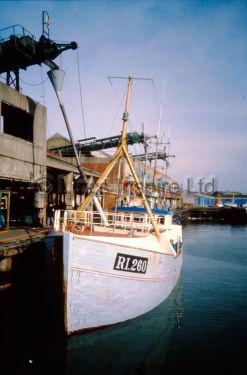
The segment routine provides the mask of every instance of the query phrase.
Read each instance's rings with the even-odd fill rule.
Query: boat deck
[[[75,227],[72,231],[70,227],[66,227],[65,231],[70,231],[75,234],[88,236],[97,237],[97,236],[112,237],[126,238],[130,237],[135,238],[139,238],[148,237],[148,233],[141,232],[136,231],[124,230],[116,228],[111,228],[95,226],[93,228],[87,227],[84,228],[84,230],[76,229]]]

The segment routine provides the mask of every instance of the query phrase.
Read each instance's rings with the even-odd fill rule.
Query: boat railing
[[[86,230],[93,231],[97,228],[99,231],[103,228],[107,228],[113,232],[117,229],[127,230],[131,232],[136,231],[147,234],[153,230],[153,227],[150,219],[147,214],[137,214],[122,212],[104,212],[104,220],[101,213],[97,211],[87,211],[65,210],[56,210],[54,220],[54,229],[57,231],[62,231],[71,230],[72,226],[76,231],[82,232]],[[155,215],[156,222],[160,230],[164,230],[167,226],[166,219],[163,215]]]

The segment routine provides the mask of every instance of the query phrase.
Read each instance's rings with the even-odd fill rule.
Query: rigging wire
[[[114,77],[110,77],[108,76],[107,78],[109,83],[112,88],[115,95],[119,102],[120,102],[120,99],[112,83],[112,78]]]
[[[168,145],[164,147],[164,151],[166,151],[166,154],[169,155],[170,153],[171,144],[170,143],[170,139],[171,125],[169,122],[168,127],[168,131],[167,129],[165,133],[164,124],[164,123],[163,121],[163,126],[161,134],[161,140],[160,144],[163,145]],[[171,162],[170,160],[169,162],[167,158],[164,161],[166,172],[167,175],[167,169],[173,165],[174,160]],[[164,113],[164,104],[165,102],[164,97],[165,79],[164,77],[163,88],[163,92],[162,96],[161,107]],[[160,131],[161,125],[161,118],[160,116],[159,125],[159,129]],[[158,136],[160,136],[160,132],[158,131]],[[167,139],[167,143],[165,140],[165,139]],[[164,121],[164,119],[162,120]],[[155,93],[156,95],[156,92]],[[163,139],[164,138],[164,141]]]
[[[108,134],[108,136],[110,135],[113,129],[113,127],[116,122],[117,116],[119,115],[120,109],[121,108],[123,108],[123,103],[126,96],[125,92],[120,100],[120,98],[117,93],[112,83],[111,78],[113,77],[107,77],[109,83],[116,97],[119,104],[112,121]]]
[[[63,57],[61,53],[59,56],[59,62],[60,60],[59,67],[61,70],[63,67]]]
[[[133,112],[136,119],[136,121],[138,121],[139,123],[133,103],[131,103]],[[137,152],[137,147],[140,149],[140,148],[139,144],[138,147],[137,145],[133,145],[134,151],[135,149],[135,154],[137,154],[141,152],[143,151],[141,151]],[[154,80],[152,79],[148,79],[149,82],[150,80],[153,88],[154,90],[155,88]],[[157,94],[155,98],[156,100],[156,106],[157,104]],[[143,118],[141,122],[142,124],[144,123],[143,120]],[[154,92],[156,93],[155,90]]]
[[[43,74],[43,68],[41,64],[40,68],[41,82],[42,82],[41,85],[42,97],[41,95],[42,99],[42,102],[43,106],[46,106],[45,89],[45,85],[44,84],[47,79],[49,79],[49,78],[48,76],[45,80]]]
[[[19,78],[20,81],[24,84],[30,86],[37,86],[41,85],[49,79],[49,77],[48,77],[44,79],[42,77],[42,81],[38,83],[32,84],[23,80],[24,79]],[[1,75],[0,75],[0,79],[5,80],[7,79],[3,76]]]
[[[84,134],[84,138],[87,138],[86,134],[85,121],[83,105],[82,96],[81,80],[79,64],[79,59],[78,48],[76,51],[77,59],[77,63],[78,77],[79,83],[80,97],[81,111],[83,127]]]
[[[45,80],[44,77],[44,70],[42,64],[40,67],[41,80],[42,80],[41,88],[42,96],[41,94],[42,99],[42,103],[45,108],[46,106],[46,98],[45,85],[45,81],[49,78],[48,76]],[[51,137],[51,130],[49,124],[49,118],[47,115],[47,134],[49,137],[49,133]],[[45,118],[43,120],[43,122],[45,122]],[[45,116],[45,114],[44,113],[44,118]]]
[[[119,107],[116,112],[116,114],[113,121],[111,126],[110,131],[111,133],[114,124],[116,120],[116,117],[119,112],[119,109],[121,105],[122,107],[123,98],[124,100],[125,96],[124,94],[121,100],[117,92],[116,91],[112,81],[112,78],[122,78],[127,79],[124,77],[107,77],[109,83],[113,91],[116,98],[119,103]],[[135,120],[138,121],[137,115],[135,109],[135,107],[133,102],[132,99],[130,103],[131,111],[134,115]],[[157,95],[153,79],[147,79],[151,81],[152,81],[152,85],[154,90],[155,96],[156,109],[158,108],[158,104]],[[131,131],[135,130],[135,128],[132,121],[131,122],[131,118],[129,118],[129,127]],[[140,147],[134,144],[132,146],[136,154],[138,153],[137,150],[137,146],[138,148]]]
[[[155,101],[157,113],[159,113],[159,103],[157,93],[156,87],[154,81],[152,81],[153,85],[152,84],[153,88]]]
[[[50,78],[48,77],[44,79],[43,78],[42,76],[42,81],[38,83],[34,84],[29,83],[20,78],[20,81],[24,84],[28,85],[29,86],[37,86],[42,85]]]

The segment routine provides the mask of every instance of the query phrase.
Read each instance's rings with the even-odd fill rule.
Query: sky
[[[59,42],[77,41],[78,49],[63,52],[54,62],[66,72],[61,95],[75,139],[90,137],[102,138],[120,134],[128,79],[106,78],[110,77],[122,77],[147,78],[151,80],[133,80],[128,131],[143,131],[149,136],[159,135],[163,143],[158,145],[159,150],[166,148],[166,153],[176,156],[169,158],[168,175],[178,181],[185,189],[189,186],[191,190],[211,192],[217,190],[247,192],[247,11],[247,1],[235,0],[138,0],[38,1],[0,1],[0,29],[19,24],[33,34],[38,40],[42,33],[42,11],[47,11],[50,18],[50,39]],[[43,64],[20,71],[21,91],[47,107],[47,138],[57,132],[68,136],[53,88],[47,77],[48,67]],[[144,153],[142,144],[129,148],[132,154]],[[151,138],[150,152],[156,149],[155,138]],[[0,36],[5,37],[10,31],[0,31]],[[164,164],[160,160],[157,165],[162,168]]]

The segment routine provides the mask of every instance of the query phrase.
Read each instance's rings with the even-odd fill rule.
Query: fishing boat
[[[90,193],[85,199],[78,210],[59,210],[55,212],[54,229],[63,236],[63,271],[64,315],[65,331],[70,334],[80,331],[90,330],[129,320],[148,312],[157,306],[166,299],[174,288],[179,278],[182,265],[182,232],[181,225],[172,224],[172,214],[166,211],[157,210],[152,211],[146,199],[142,185],[136,173],[128,152],[128,146],[126,140],[126,133],[128,125],[129,105],[133,78],[128,77],[128,87],[123,118],[121,139],[114,154],[98,179],[90,188]],[[115,207],[107,212],[104,211],[97,197],[100,188],[114,166],[121,159],[126,161],[136,184],[142,203],[142,208]],[[83,174],[72,134],[60,95],[61,85],[56,78],[62,74],[58,70],[48,72],[57,95],[74,149],[79,171]]]

